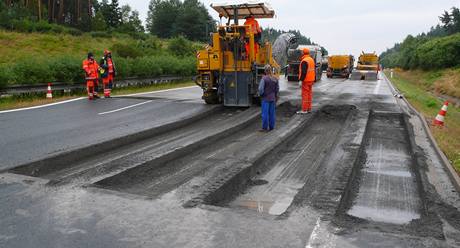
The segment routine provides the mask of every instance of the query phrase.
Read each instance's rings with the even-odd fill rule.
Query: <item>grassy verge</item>
[[[417,72],[404,72],[402,73],[396,72],[392,81],[395,86],[403,93],[406,99],[424,116],[428,123],[435,139],[441,149],[446,155],[459,174],[460,176],[460,109],[450,104],[445,121],[445,128],[434,127],[431,125],[432,121],[439,111],[443,104],[443,101],[433,95],[433,94],[426,90],[420,82],[424,80],[424,74],[417,76]],[[434,76],[429,80],[436,81],[436,76]]]
[[[80,97],[86,97],[86,93],[77,93],[79,94],[65,95],[61,95],[53,97],[53,99],[46,99],[45,95],[21,96],[16,96],[6,97],[0,98],[0,110],[7,110],[20,108],[37,106],[52,103],[63,101]],[[169,89],[191,86],[196,84],[193,82],[180,82],[176,83],[171,83],[154,85],[138,87],[133,86],[124,88],[114,89],[113,94],[114,96],[118,95],[122,95],[155,91]]]

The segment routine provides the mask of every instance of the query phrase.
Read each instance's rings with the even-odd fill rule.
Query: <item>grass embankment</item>
[[[45,94],[41,95],[27,96],[15,96],[0,98],[0,110],[7,110],[20,108],[37,106],[52,103],[63,101],[80,97],[87,97],[86,93],[82,93],[67,95],[56,95],[51,99],[46,99]],[[179,82],[175,83],[171,83],[152,85],[148,86],[134,87],[130,87],[115,89],[114,88],[112,96],[117,96],[131,94],[163,90],[167,89],[171,89],[197,85],[193,82]]]
[[[411,71],[395,70],[394,77],[392,81],[409,102],[424,116],[428,123],[435,139],[442,150],[460,175],[460,108],[452,103],[449,107],[445,121],[445,127],[441,128],[431,126],[432,122],[442,106],[444,101],[438,97],[440,94],[458,98],[460,97],[460,69],[445,69],[447,70],[427,71],[418,71],[420,70]],[[389,78],[389,72],[387,71],[387,75]]]
[[[79,36],[64,34],[20,33],[0,30],[0,87],[16,84],[35,84],[51,82],[82,82],[84,77],[82,63],[89,51],[93,52],[97,61],[102,57],[104,49],[112,50],[117,69],[117,78],[138,77],[155,77],[163,75],[174,75],[189,76],[195,74],[196,66],[195,52],[200,45],[187,40],[181,37],[167,40],[161,39],[147,34],[141,39],[135,39],[128,35],[120,34],[104,34],[101,38],[92,33],[86,33]]]

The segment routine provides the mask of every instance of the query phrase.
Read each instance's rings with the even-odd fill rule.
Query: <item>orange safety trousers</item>
[[[114,77],[113,74],[109,73],[109,75],[105,78],[102,79],[104,88],[104,96],[106,97],[110,97],[113,85],[113,81]]]
[[[247,43],[246,42],[245,47],[247,58],[249,58],[250,54],[249,56],[250,52],[250,45],[251,44]],[[255,43],[254,46],[254,53],[257,59],[257,56],[259,48],[259,44],[257,43]]]
[[[89,100],[93,100],[94,96],[96,96],[95,85],[97,80],[95,79],[87,79],[87,86],[88,98]]]
[[[311,111],[312,109],[312,97],[313,93],[312,88],[314,82],[302,82],[302,111]]]

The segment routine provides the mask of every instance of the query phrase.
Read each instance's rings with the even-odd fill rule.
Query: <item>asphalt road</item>
[[[54,166],[51,171],[31,177],[21,172],[0,174],[0,247],[309,247],[460,247],[460,197],[422,127],[421,122],[402,100],[394,97],[390,85],[383,77],[376,82],[324,78],[314,86],[314,113],[306,116],[293,115],[301,100],[298,83],[281,81],[283,105],[278,107],[278,127],[268,134],[260,133],[257,107],[242,111],[219,112],[185,126],[124,147],[116,154],[106,153],[79,161],[69,161],[61,168]],[[187,89],[90,102],[82,100],[45,108],[0,114],[2,129],[6,127],[10,142],[1,143],[15,147],[8,148],[9,167],[37,158],[68,151],[85,144],[86,133],[92,132],[92,143],[145,129],[204,111],[209,108],[199,100],[199,88]],[[48,139],[52,131],[46,124],[59,128],[58,120],[66,124],[64,130]],[[50,185],[51,180],[65,177],[64,184]],[[109,136],[106,132],[105,124],[113,127]],[[15,139],[13,133],[28,133]]]
[[[114,98],[91,101],[84,99],[46,107],[4,113],[0,112],[0,126],[1,134],[0,145],[2,149],[0,157],[0,170],[9,168],[56,154],[134,133],[192,116],[209,108],[200,101],[201,90],[197,87],[180,89],[134,95],[129,98]],[[155,97],[151,99],[140,99],[145,96]]]

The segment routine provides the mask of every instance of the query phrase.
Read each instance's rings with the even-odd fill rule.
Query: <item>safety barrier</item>
[[[174,76],[160,76],[162,77],[150,78],[130,78],[115,80],[114,88],[122,88],[132,86],[146,86],[150,85],[177,82],[187,80],[192,80],[192,77]],[[48,84],[36,84],[32,85],[15,85],[3,88],[0,89],[0,96],[7,95],[31,94],[40,93],[47,93]],[[85,90],[86,88],[86,83],[72,83],[52,82],[53,92],[63,92],[68,93],[76,91]],[[100,86],[102,87],[102,82],[100,82]]]

